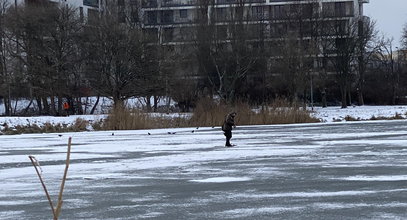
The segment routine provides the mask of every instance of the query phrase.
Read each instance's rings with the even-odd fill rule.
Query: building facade
[[[363,16],[363,4],[368,3],[368,0],[272,0],[143,0],[141,5],[140,14],[140,18],[144,28],[153,33],[156,33],[160,43],[168,43],[183,42],[189,39],[188,33],[193,33],[194,25],[196,25],[198,17],[198,10],[203,7],[207,7],[207,14],[209,21],[217,24],[219,30],[223,29],[224,35],[229,36],[229,31],[226,27],[230,21],[234,20],[239,12],[240,8],[244,8],[242,14],[246,22],[256,27],[261,23],[265,38],[278,38],[289,33],[295,25],[288,26],[290,22],[296,17],[304,22],[305,26],[310,29],[310,21],[317,19],[324,19],[326,22],[341,21],[344,26],[353,19]]]

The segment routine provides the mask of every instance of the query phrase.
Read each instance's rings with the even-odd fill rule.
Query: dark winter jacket
[[[227,115],[223,125],[222,128],[223,131],[230,131],[233,129],[231,128],[235,126],[234,116],[235,118],[236,113],[232,112],[234,113],[231,113]]]

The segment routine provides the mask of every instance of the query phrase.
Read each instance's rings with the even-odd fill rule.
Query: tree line
[[[326,9],[320,11],[317,0],[312,0],[308,3],[272,8],[272,14],[246,0],[236,0],[233,7],[215,9],[213,0],[201,0],[194,11],[193,24],[178,29],[171,27],[158,30],[143,24],[143,18],[135,17],[141,6],[138,1],[128,7],[123,7],[114,1],[109,1],[100,12],[90,14],[85,18],[74,7],[41,1],[34,4],[10,5],[4,0],[0,0],[0,93],[7,115],[16,114],[11,99],[27,98],[31,102],[21,114],[27,114],[34,101],[38,109],[36,114],[59,115],[63,113],[62,102],[67,101],[78,107],[75,111],[80,114],[83,97],[109,97],[117,107],[131,97],[143,97],[148,110],[156,110],[160,97],[177,101],[181,110],[188,111],[201,97],[217,97],[226,103],[244,101],[254,105],[264,105],[278,97],[283,97],[292,101],[325,106],[338,103],[343,107],[355,104],[399,104],[403,102],[406,82],[406,52],[393,46],[394,40],[379,35],[374,22],[366,18],[348,19],[332,19],[336,16],[346,16],[342,11]],[[403,36],[403,47],[407,48],[407,26]]]

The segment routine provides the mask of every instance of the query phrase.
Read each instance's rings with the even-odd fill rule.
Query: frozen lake
[[[0,219],[52,219],[50,208],[28,156],[33,154],[40,162],[46,183],[55,201],[64,168],[68,135],[73,137],[71,163],[65,188],[63,209],[59,219],[352,219],[407,219],[407,121],[377,121],[367,122],[261,126],[238,127],[233,133],[232,143],[237,144],[235,148],[224,148],[224,137],[219,128],[193,128],[140,131],[101,132],[65,133],[61,137],[56,134],[36,134],[12,136],[0,136]]]

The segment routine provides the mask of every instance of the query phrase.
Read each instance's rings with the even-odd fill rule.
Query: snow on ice
[[[391,117],[396,113],[405,116],[406,107],[402,106],[365,106],[343,109],[338,107],[316,108],[314,114],[328,123],[288,125],[240,126],[233,132],[232,143],[237,144],[236,148],[223,148],[224,137],[219,128],[202,128],[191,134],[191,128],[160,129],[129,131],[116,131],[113,137],[109,131],[66,133],[61,136],[57,134],[0,135],[0,219],[50,219],[51,215],[45,196],[34,170],[29,161],[28,155],[34,155],[40,162],[48,189],[53,196],[57,195],[62,174],[65,165],[67,137],[73,136],[71,163],[65,188],[61,219],[141,219],[145,218],[164,219],[378,219],[406,219],[407,199],[406,181],[407,153],[407,121],[332,122],[350,115],[355,118],[368,119],[373,116]],[[97,120],[104,115],[91,116],[14,118],[0,117],[12,124],[41,122],[68,123],[78,117],[84,117],[88,120]],[[169,131],[177,133],[168,136]]]

